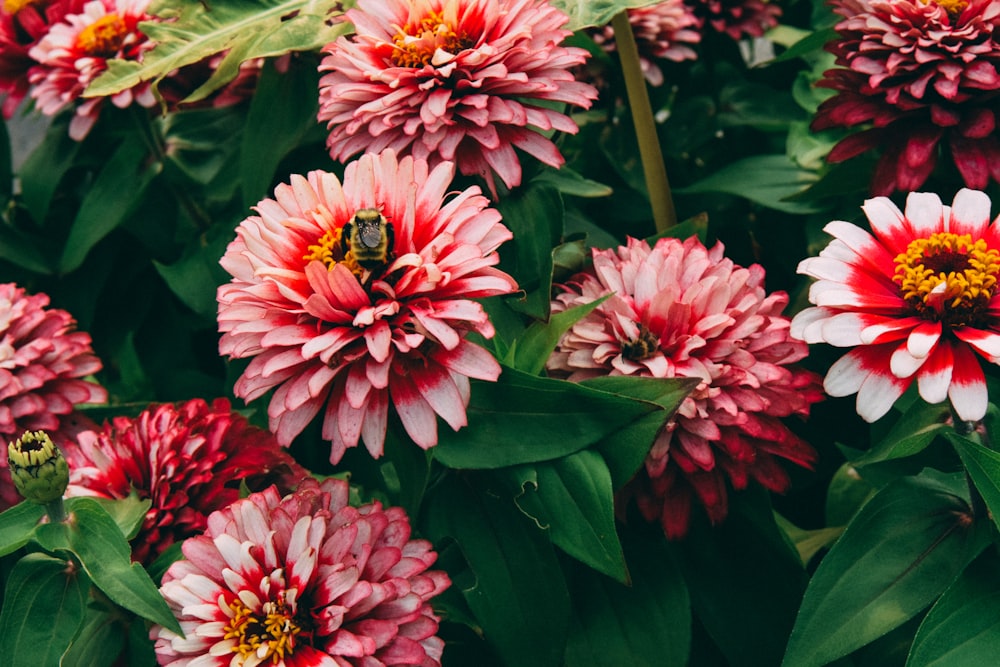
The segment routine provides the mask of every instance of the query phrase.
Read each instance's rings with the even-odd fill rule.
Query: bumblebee
[[[376,209],[366,208],[357,211],[343,227],[341,239],[342,249],[345,255],[350,252],[357,264],[369,270],[388,264],[393,258],[394,229],[392,223]]]

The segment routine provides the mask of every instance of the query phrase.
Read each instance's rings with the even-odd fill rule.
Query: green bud
[[[61,452],[45,431],[24,432],[21,438],[8,444],[8,458],[10,471],[16,488],[23,497],[39,504],[46,505],[62,498],[69,481],[69,467]]]

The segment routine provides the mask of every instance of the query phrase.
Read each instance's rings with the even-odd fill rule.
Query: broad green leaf
[[[698,194],[720,192],[743,197],[763,206],[791,214],[802,214],[816,212],[823,209],[804,202],[786,201],[788,197],[801,192],[818,180],[816,174],[800,169],[784,155],[759,155],[741,159],[725,167],[696,183],[676,190],[678,194]]]
[[[513,240],[506,242],[499,250],[501,258],[500,268],[513,276],[526,294],[522,297],[511,297],[506,301],[510,306],[539,320],[546,320],[549,314],[553,267],[552,248],[559,242],[563,232],[564,209],[561,196],[554,188],[530,183],[527,187],[517,189],[496,204],[503,216],[503,222],[513,233]]]
[[[571,17],[567,28],[574,31],[591,26],[601,26],[609,23],[614,15],[629,8],[646,6],[654,4],[662,0],[552,0],[551,4]]]
[[[795,545],[804,566],[808,564],[818,551],[829,546],[837,540],[844,530],[844,526],[836,526],[809,530],[800,528],[784,517],[779,514],[775,513],[775,518],[778,525],[786,534],[790,540]]]
[[[863,505],[876,493],[876,488],[864,480],[850,462],[845,462],[834,474],[828,486],[825,507],[825,516],[826,524],[832,526],[845,526]]]
[[[243,115],[232,108],[208,108],[169,113],[155,122],[163,139],[163,150],[166,163],[174,167],[193,183],[209,186],[225,168],[232,166],[242,139]],[[188,185],[182,180],[181,188]]]
[[[987,551],[973,562],[944,593],[925,617],[914,638],[906,665],[910,667],[943,667],[967,665],[993,665],[1000,654],[1000,561],[995,553]]]
[[[577,322],[590,313],[611,296],[611,293],[590,303],[577,306],[551,315],[547,322],[535,322],[511,344],[503,363],[519,370],[534,375],[541,373],[562,336]]]
[[[566,167],[558,168],[546,168],[530,181],[532,183],[550,186],[563,194],[568,195],[587,198],[609,197],[613,192],[611,187],[602,183],[586,178],[577,172]]]
[[[344,4],[335,0],[259,0],[251,3],[244,0],[214,0],[210,3],[189,0],[180,5],[173,0],[161,0],[149,10],[165,20],[140,23],[140,28],[157,46],[144,54],[141,62],[121,59],[108,61],[108,69],[90,84],[84,94],[95,97],[110,96],[144,81],[153,81],[154,85],[178,68],[195,63],[223,51],[233,52],[214,77],[185,100],[190,102],[203,98],[237,76],[239,61],[276,56],[293,51],[316,51],[347,30],[349,23],[328,21],[339,14]]]
[[[558,458],[585,448],[658,409],[654,403],[626,398],[566,381],[537,377],[506,367],[497,382],[473,382],[471,399],[467,411],[469,424],[457,433],[445,428],[440,429],[438,443],[434,450],[435,459],[452,468],[497,468]]]
[[[0,557],[5,556],[21,548],[30,541],[34,529],[40,520],[45,514],[44,508],[39,504],[28,501],[23,501],[0,513]]]
[[[240,179],[244,206],[250,207],[268,195],[278,166],[284,157],[299,144],[306,133],[317,125],[318,96],[317,91],[319,73],[316,67],[291,66],[288,71],[279,72],[272,63],[263,69],[252,99],[247,116],[240,157]]]
[[[915,401],[893,426],[888,434],[884,437],[866,454],[851,463],[858,468],[875,463],[911,456],[924,450],[940,433],[953,430],[947,423],[951,415],[947,402],[937,405],[929,405],[921,401]]]
[[[953,432],[948,432],[947,436],[958,452],[965,466],[968,473],[985,502],[994,523],[1000,528],[1000,454]]]
[[[787,667],[821,667],[869,643],[905,622],[934,601],[964,567],[984,546],[982,533],[973,529],[967,503],[928,477],[898,479],[883,489],[863,507],[834,546],[821,562],[809,585],[791,636],[783,665]]]
[[[80,267],[90,250],[109,233],[119,226],[140,202],[146,189],[163,166],[158,162],[150,162],[147,148],[140,137],[134,134],[126,138],[100,172],[84,198],[72,226],[59,265],[61,273],[69,273]]]
[[[115,664],[125,644],[125,628],[120,619],[102,609],[90,606],[86,610],[80,630],[60,660],[59,667],[102,667]]]
[[[182,630],[157,588],[140,564],[131,562],[131,549],[114,520],[94,499],[81,497],[76,499],[72,510],[73,522],[42,524],[36,528],[35,538],[39,545],[50,552],[71,554],[76,557],[95,585],[112,601],[144,618],[164,626],[179,634]]]
[[[0,259],[8,261],[15,265],[33,272],[47,275],[53,272],[48,260],[39,249],[47,244],[35,235],[30,235],[14,227],[3,225],[0,228]]]
[[[770,62],[775,63],[781,62],[801,57],[809,57],[821,52],[826,44],[837,37],[837,32],[832,28],[828,28],[809,33],[799,39],[793,43],[777,57]],[[789,32],[790,35],[798,33]]]
[[[21,201],[36,223],[40,225],[45,221],[52,199],[64,175],[74,165],[81,143],[68,137],[68,122],[54,122],[49,127],[42,141],[23,163],[18,171],[21,183]]]
[[[527,466],[521,466],[498,472],[510,481],[516,495],[515,500],[519,508],[541,528],[547,531],[553,543],[571,556],[604,574],[624,583],[629,579],[615,524],[613,489],[608,468],[600,454],[590,450],[583,450],[562,458]]]
[[[719,525],[711,526],[695,505],[689,534],[684,539],[669,545],[678,556],[691,597],[694,612],[731,667],[756,667],[779,664],[807,579],[799,557],[775,522],[768,494],[760,487],[755,486],[729,495],[729,514]]]
[[[4,664],[13,667],[45,667],[59,664],[59,658],[76,633],[82,619],[89,588],[89,580],[64,560],[39,553],[32,553],[19,560],[9,573],[0,618],[0,650]]]
[[[476,578],[460,589],[481,625],[483,636],[508,667],[549,667],[559,664],[564,653],[570,609],[569,596],[554,550],[545,534],[519,512],[510,498],[487,487],[489,481],[481,473],[468,478],[468,485],[461,475],[452,474],[443,481],[429,498],[427,534],[438,543],[449,537],[456,541]]]
[[[125,538],[129,541],[136,536],[146,517],[146,513],[153,502],[148,499],[140,499],[137,494],[133,492],[127,498],[119,499],[93,498],[115,521]],[[75,505],[79,502],[78,498],[71,498],[66,500],[67,511],[73,511]]]
[[[684,667],[688,665],[691,631],[691,609],[687,587],[674,559],[664,545],[662,537],[639,539],[636,531],[631,531],[623,538],[631,579],[631,586],[623,585],[586,568],[578,566],[569,571],[570,590],[573,594],[571,623],[564,667],[591,667],[595,665],[627,665],[631,667]]]
[[[185,248],[180,258],[169,266],[153,260],[154,267],[175,295],[193,311],[205,318],[214,321],[218,306],[216,295],[217,286],[225,282],[227,275],[218,263],[227,245],[233,239],[232,231],[221,225],[217,225],[191,241]]]

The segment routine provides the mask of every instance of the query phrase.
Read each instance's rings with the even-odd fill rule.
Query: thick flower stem
[[[677,218],[644,76],[641,69],[638,50],[627,13],[624,9],[612,18],[616,47],[619,54],[642,163],[646,183],[654,220],[657,232],[663,232],[676,224]]]
[[[44,508],[51,523],[58,523],[66,521],[67,515],[63,498],[61,497],[48,503],[44,503]]]
[[[984,421],[964,421],[959,418],[952,407],[952,416],[955,433],[980,444],[990,449],[990,441],[989,434]],[[984,517],[988,518],[989,514],[985,501],[967,470],[965,475],[970,497],[970,503],[973,517]]]

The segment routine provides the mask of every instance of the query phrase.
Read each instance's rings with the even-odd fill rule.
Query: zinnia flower
[[[437,443],[437,414],[456,430],[465,424],[471,377],[495,381],[501,368],[487,351],[464,338],[472,330],[488,338],[495,332],[482,307],[469,299],[513,292],[517,285],[508,275],[492,267],[500,261],[495,249],[512,236],[476,186],[444,199],[455,172],[450,162],[430,169],[425,161],[386,152],[379,155],[366,154],[346,167],[342,185],[333,174],[315,171],[277,187],[274,198],[258,203],[258,215],[242,221],[221,262],[234,280],[218,289],[220,352],[233,358],[254,357],[235,385],[235,393],[250,402],[275,388],[268,410],[271,429],[282,444],[288,444],[323,409],[322,437],[332,443],[331,461],[335,463],[361,438],[374,457],[382,454],[390,400],[411,439],[425,449]],[[374,232],[370,247],[362,241],[362,233]]]
[[[916,378],[920,397],[932,404],[949,399],[956,414],[968,422],[984,418],[989,396],[977,354],[994,364],[1000,362],[1000,299],[995,295],[1000,267],[1000,218],[990,223],[990,199],[982,192],[962,189],[949,208],[934,193],[910,193],[903,213],[886,197],[871,198],[862,207],[872,228],[871,234],[845,221],[832,221],[824,229],[835,238],[818,256],[801,261],[798,271],[818,279],[810,288],[810,301],[816,305],[794,316],[792,334],[810,343],[825,342],[838,347],[855,347],[830,368],[823,387],[833,397],[857,393],[857,412],[869,423],[883,417]]]
[[[2,109],[4,117],[9,119],[29,91],[28,71],[35,62],[29,55],[29,51],[48,31],[51,25],[59,22],[67,14],[80,12],[85,0],[5,0],[0,6],[0,93],[5,94]]]
[[[585,49],[558,46],[570,32],[561,28],[569,18],[543,0],[361,0],[345,14],[357,30],[353,39],[342,37],[327,47],[321,70],[319,120],[327,121],[330,134],[326,143],[333,159],[342,161],[362,151],[376,153],[388,148],[426,160],[433,166],[444,160],[454,161],[463,175],[480,174],[494,193],[493,171],[509,189],[521,184],[521,168],[515,149],[519,149],[556,168],[565,161],[552,141],[540,133],[551,130],[574,133],[579,129],[569,117],[552,108],[552,103],[566,103],[588,108],[598,92],[588,84],[575,81],[570,69],[585,62]]]
[[[64,445],[64,453],[71,466],[69,496],[92,496],[115,499],[128,497],[133,491],[152,502],[139,533],[133,541],[133,560],[149,564],[171,544],[204,531],[208,514],[239,500],[241,482],[259,490],[277,480],[287,490],[307,475],[265,430],[250,425],[244,417],[232,412],[228,400],[218,399],[211,406],[201,399],[193,399],[177,406],[167,404],[151,407],[134,418],[116,417],[102,429],[78,434],[78,443]]]
[[[702,21],[704,26],[709,27],[716,32],[725,34],[735,41],[746,37],[762,37],[767,30],[776,26],[782,13],[781,6],[768,0],[686,0],[696,16]]]
[[[840,37],[826,48],[837,56],[839,68],[829,70],[818,84],[838,92],[819,107],[812,128],[871,126],[838,142],[827,159],[838,163],[873,149],[882,151],[871,185],[874,195],[887,195],[896,190],[909,191],[921,187],[934,169],[943,145],[968,188],[984,189],[991,179],[1000,182],[1000,138],[997,114],[1000,86],[1000,0],[835,0],[834,10],[846,18],[836,25]]]
[[[764,269],[758,265],[742,269],[724,257],[721,243],[708,250],[694,237],[685,241],[664,237],[652,248],[644,241],[630,239],[624,248],[593,251],[593,269],[574,278],[552,302],[553,313],[594,301],[609,293],[614,294],[567,331],[547,364],[551,372],[575,381],[609,374],[662,378],[688,377],[702,380],[654,442],[643,469],[624,491],[623,497],[636,496],[641,513],[650,521],[659,520],[668,538],[680,538],[687,532],[692,502],[698,500],[714,524],[727,515],[727,478],[737,490],[745,488],[752,478],[772,491],[787,491],[789,478],[778,462],[779,457],[807,467],[815,460],[815,452],[778,419],[795,414],[806,416],[811,405],[822,397],[817,375],[790,365],[806,356],[807,345],[789,338],[789,320],[780,314],[788,301],[785,293],[764,294]]]
[[[69,313],[60,309],[47,309],[49,298],[46,294],[27,295],[23,289],[9,283],[0,285],[0,434],[5,442],[18,438],[26,431],[45,431],[60,446],[74,436],[80,425],[91,423],[74,410],[76,405],[87,403],[104,403],[108,394],[101,386],[82,378],[101,370],[101,362],[93,353],[89,334],[75,330],[76,322]],[[5,455],[0,457],[0,511],[17,503],[21,500],[11,482]]]
[[[154,46],[138,29],[138,22],[153,18],[145,12],[150,0],[92,0],[83,6],[81,13],[66,15],[62,22],[51,26],[48,33],[30,50],[29,55],[39,63],[29,70],[32,97],[43,114],[54,115],[79,100],[86,87],[107,68],[107,62],[113,59],[140,60],[143,52]],[[78,104],[68,132],[73,139],[82,141],[97,120],[104,97],[87,98]],[[156,103],[149,82],[143,82],[110,97],[111,103],[123,109],[134,103],[150,108]]]
[[[627,13],[640,55],[640,64],[645,77],[652,86],[660,86],[663,82],[663,73],[654,59],[677,61],[697,59],[697,54],[690,46],[701,41],[700,21],[684,0],[668,0],[658,4],[641,8],[630,8]],[[592,38],[607,52],[615,51],[614,30],[610,24],[592,32]]]
[[[281,499],[274,487],[252,495],[209,517],[206,534],[188,540],[181,546],[186,559],[173,563],[164,576],[161,590],[187,637],[183,639],[159,625],[151,630],[159,665],[237,667],[267,665],[279,667],[334,666],[346,667],[439,666],[444,642],[436,636],[439,620],[428,601],[451,585],[444,571],[428,570],[437,558],[429,541],[410,539],[411,527],[404,511],[396,507],[385,509],[377,502],[350,508],[347,482],[329,478],[321,486],[309,479],[293,494]]]

